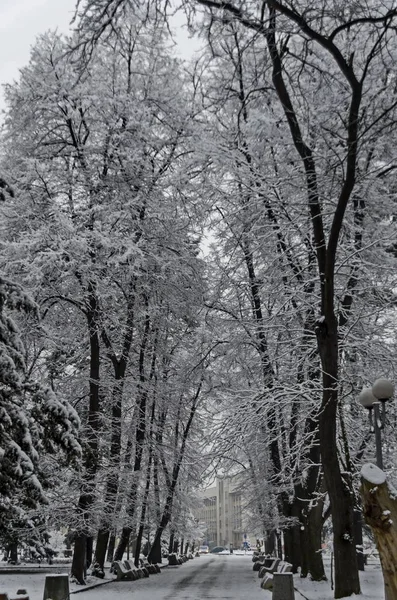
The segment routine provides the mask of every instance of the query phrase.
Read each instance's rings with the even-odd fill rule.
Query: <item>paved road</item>
[[[112,600],[183,600],[264,600],[264,592],[260,589],[257,573],[252,571],[252,561],[250,556],[207,556],[203,556],[189,561],[178,567],[165,567],[160,575],[151,575],[150,578],[133,582],[122,581],[110,584],[73,596],[74,600],[98,600],[103,597]]]

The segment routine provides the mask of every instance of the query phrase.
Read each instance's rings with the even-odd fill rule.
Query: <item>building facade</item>
[[[246,515],[244,513],[244,501],[242,494],[241,487],[236,477],[224,477],[216,480],[215,485],[202,492],[201,497],[203,501],[203,505],[197,512],[196,517],[205,528],[205,541],[210,547],[219,546],[238,548],[242,547],[245,542],[254,546],[256,541],[255,536],[245,530]]]

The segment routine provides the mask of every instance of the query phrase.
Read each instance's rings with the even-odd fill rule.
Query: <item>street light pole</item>
[[[374,402],[373,406],[374,418],[374,431],[375,435],[376,455],[376,463],[379,468],[383,471],[383,457],[382,448],[381,431],[383,428],[384,424],[381,423],[379,410],[380,406],[380,402]]]
[[[363,389],[359,396],[359,400],[363,407],[369,411],[369,419],[371,426],[371,432],[375,432],[376,458],[376,465],[383,471],[383,463],[382,444],[381,431],[385,428],[386,406],[386,402],[391,399],[394,393],[394,384],[387,379],[381,378],[376,380],[372,387]],[[372,410],[374,414],[372,422]],[[379,405],[382,405],[381,410]]]

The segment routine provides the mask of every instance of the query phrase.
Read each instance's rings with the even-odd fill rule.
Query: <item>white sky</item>
[[[30,50],[38,35],[50,29],[59,31],[66,34],[75,11],[76,0],[0,0],[0,85],[11,82],[18,77],[19,69],[28,63],[30,55]],[[181,46],[184,54],[190,54],[195,44],[187,39],[187,34],[181,35]],[[0,110],[4,108],[2,88],[0,90]]]
[[[62,32],[67,32],[74,13],[76,0],[0,0],[0,84],[9,82],[18,77],[18,70],[29,61],[31,47],[34,43],[36,36],[50,29],[57,29]],[[3,109],[3,102],[0,98],[0,105]]]

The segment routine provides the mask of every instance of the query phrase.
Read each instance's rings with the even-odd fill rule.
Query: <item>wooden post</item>
[[[370,526],[373,532],[380,558],[383,574],[386,600],[397,600],[397,499],[396,492],[389,488],[385,473],[375,465],[368,463],[363,466],[361,472],[361,492],[363,503],[363,512],[366,523]]]

